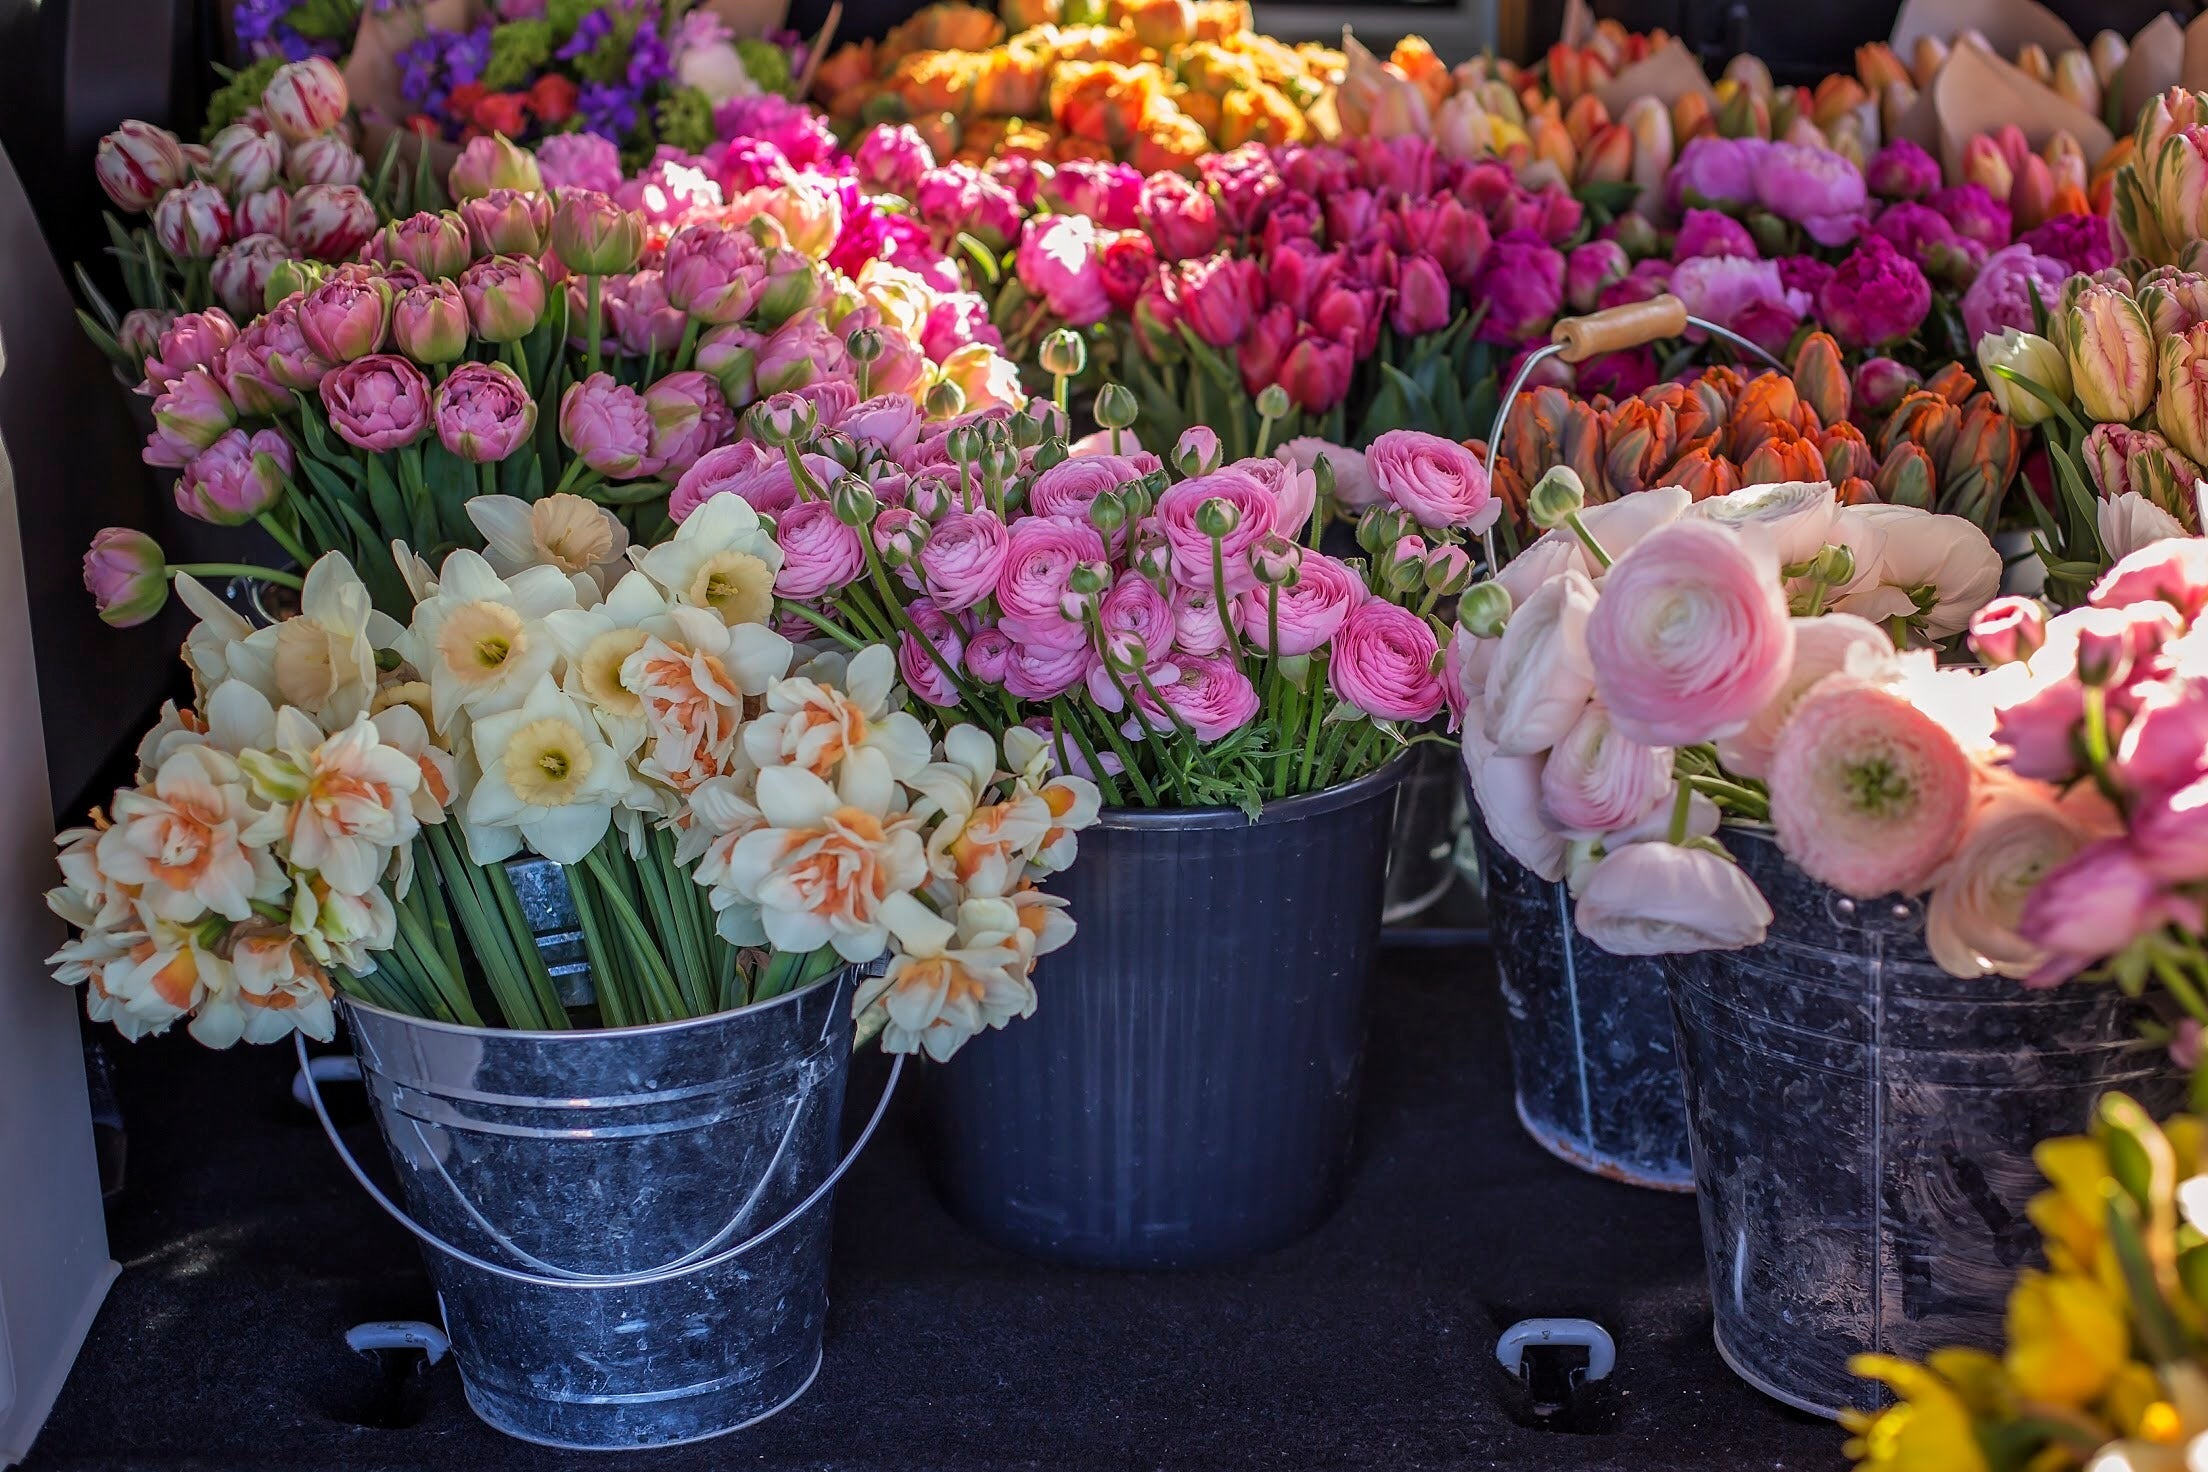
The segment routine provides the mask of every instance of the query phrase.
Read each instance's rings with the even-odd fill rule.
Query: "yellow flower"
[[[2011,1293],[2005,1325],[2008,1343],[2005,1365],[2023,1397],[2079,1408],[2098,1398],[2129,1361],[2129,1336],[2121,1308],[2090,1278],[2025,1271]]]
[[[2100,1258],[2106,1207],[2100,1191],[2110,1172],[2102,1143],[2086,1135],[2047,1139],[2034,1148],[2034,1160],[2052,1187],[2033,1198],[2026,1209],[2028,1217],[2043,1236],[2051,1266],[2058,1272],[2092,1275]]]
[[[1863,1355],[1850,1360],[1853,1373],[1886,1383],[1903,1399],[1877,1415],[1845,1412],[1841,1424],[1854,1435],[1843,1450],[1863,1468],[1878,1472],[1992,1472],[1976,1438],[1972,1410],[1954,1384],[1930,1368],[1885,1356]]]

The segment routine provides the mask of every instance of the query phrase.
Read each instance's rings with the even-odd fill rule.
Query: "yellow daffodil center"
[[[729,626],[766,622],[772,611],[773,574],[761,559],[749,553],[731,550],[715,553],[701,567],[686,594],[692,603],[713,608]]]
[[[643,708],[641,698],[622,684],[621,670],[628,657],[644,645],[648,637],[642,629],[615,629],[597,636],[585,649],[577,665],[577,675],[584,695],[595,705],[613,715],[628,717],[642,716]]]
[[[615,556],[611,521],[601,509],[582,497],[563,493],[535,503],[531,510],[532,536],[544,560],[568,573],[582,572]]]
[[[529,723],[516,732],[503,757],[503,774],[520,801],[538,807],[564,806],[577,800],[591,771],[592,759],[586,737],[565,719],[550,717]]]
[[[500,675],[528,637],[519,612],[501,603],[479,601],[463,606],[448,619],[438,636],[438,649],[447,669],[464,684],[484,684]]]

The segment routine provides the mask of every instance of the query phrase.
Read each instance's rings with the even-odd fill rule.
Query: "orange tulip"
[[[2018,49],[2014,64],[2034,80],[2051,87],[2054,81],[2054,66],[2044,47],[2036,43],[2028,42]]]
[[[974,106],[980,113],[1009,117],[1032,116],[1041,110],[1049,65],[1046,53],[1016,44],[983,52],[974,81]]]
[[[1997,141],[1991,136],[1980,134],[1970,138],[1964,148],[1962,162],[1965,182],[1978,184],[1997,200],[2007,199],[2014,185],[2015,171]]]
[[[1959,363],[1950,362],[1933,374],[1923,385],[1924,390],[1938,395],[1959,406],[1967,402],[1978,390],[1977,381],[1968,368]]]
[[[1224,151],[1251,142],[1283,144],[1300,141],[1307,131],[1304,113],[1276,88],[1260,84],[1230,93],[1224,101],[1221,120],[1216,131],[1218,146]]]
[[[1852,423],[1838,422],[1825,427],[1816,437],[1817,448],[1824,462],[1827,478],[1836,484],[1852,478],[1863,478],[1868,487],[1868,476],[1877,464],[1863,431]]]
[[[1919,89],[1928,86],[1946,60],[1949,49],[1947,43],[1931,35],[1918,37],[1913,50],[1911,72],[1913,83]]]
[[[1881,500],[1888,503],[1930,509],[1936,500],[1937,480],[1932,458],[1921,445],[1902,441],[1891,448],[1879,466],[1873,482]]]
[[[1765,440],[1783,432],[1799,433],[1822,427],[1818,415],[1800,397],[1795,380],[1782,373],[1764,373],[1747,382],[1735,398],[1727,427],[1732,457],[1744,461]]]
[[[1198,160],[1213,151],[1211,140],[1200,125],[1184,113],[1176,110],[1156,116],[1150,128],[1137,138],[1128,152],[1126,161],[1147,173],[1164,172],[1193,173]]]
[[[1673,461],[1675,448],[1671,417],[1636,397],[1623,401],[1603,418],[1604,461],[1603,478],[1611,496],[1622,496],[1649,488]]]
[[[1632,176],[1635,157],[1634,137],[1624,125],[1614,123],[1605,125],[1588,142],[1581,152],[1576,178],[1580,184],[1621,182]]]
[[[1815,441],[1790,425],[1781,424],[1741,464],[1742,484],[1754,485],[1791,481],[1819,482],[1828,479],[1827,469]]]
[[[1063,0],[999,0],[998,9],[1007,25],[1016,32],[1044,26],[1056,26],[1063,21]]]
[[[1194,33],[1196,40],[1223,41],[1234,36],[1248,33],[1253,27],[1252,13],[1244,0],[1197,0],[1194,10]]]
[[[1600,99],[1592,94],[1585,94],[1574,100],[1565,110],[1563,116],[1564,126],[1576,148],[1584,149],[1592,136],[1611,122],[1609,112]]]
[[[1953,443],[1961,422],[1961,412],[1954,402],[1928,390],[1915,390],[1906,395],[1878,432],[1876,446],[1883,460],[1890,459],[1897,447],[1913,445],[1927,453],[1929,465],[1944,457]]]
[[[1530,119],[1528,133],[1535,159],[1551,163],[1567,180],[1576,175],[1576,151],[1565,125],[1552,115],[1544,114]]]
[[[1697,448],[1680,458],[1662,477],[1660,484],[1678,485],[1688,489],[1693,500],[1700,501],[1714,496],[1728,494],[1746,484],[1739,469],[1728,460],[1714,455],[1706,448]]]
[[[1818,83],[1812,95],[1809,114],[1819,126],[1829,129],[1841,118],[1852,115],[1872,99],[1872,92],[1855,78],[1836,73],[1828,76]]]
[[[1430,107],[1437,107],[1448,98],[1455,89],[1455,81],[1449,69],[1422,38],[1411,36],[1399,42],[1391,54],[1390,62],[1424,94]]]
[[[1855,54],[1857,75],[1865,86],[1873,92],[1880,91],[1891,82],[1914,83],[1909,70],[1892,48],[1884,43],[1872,43],[1858,47]]]
[[[1791,380],[1802,401],[1815,415],[1820,426],[1838,426],[1847,420],[1851,409],[1851,381],[1836,340],[1828,333],[1819,331],[1809,334],[1797,351],[1791,367]]]
[[[1850,476],[1836,483],[1836,492],[1839,505],[1858,505],[1875,503],[1878,499],[1875,486],[1871,480],[1861,476]]]
[[[2056,188],[2053,176],[2046,162],[2036,155],[2028,155],[2016,173],[2008,201],[2015,227],[2019,231],[2031,229],[2045,221],[2051,215]]]
[[[1690,91],[1682,94],[1672,106],[1672,119],[1675,142],[1682,148],[1692,138],[1716,132],[1715,116],[1708,95],[1700,91]]]

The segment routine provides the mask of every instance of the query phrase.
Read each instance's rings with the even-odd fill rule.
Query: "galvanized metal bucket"
[[[2003,978],[1958,979],[1937,967],[1924,947],[1922,906],[1899,895],[1859,903],[1806,877],[1764,832],[1727,830],[1724,838],[1776,912],[1766,943],[1752,949],[1666,958],[1685,1075],[1717,1350],[1741,1378],[1782,1402],[1823,1415],[1880,1400],[1878,1388],[1847,1373],[1848,1357],[1869,1351],[1917,1358],[1947,1344],[1991,1348],[2000,1342],[2006,1293],[2039,1246],[2024,1206],[2045,1184],[2030,1155],[2040,1139],[2085,1130],[2095,1098],[2112,1088],[2131,1093],[2158,1114],[2175,1105],[2183,1083],[2162,1053],[2140,1043],[2132,1006],[2114,987],[2078,984],[2034,992]]]
[[[772,1415],[804,1393],[820,1367],[833,1188],[881,1119],[889,1093],[841,1164],[837,1159],[857,972],[849,968],[799,992],[712,1017],[648,1027],[559,1032],[477,1029],[427,1022],[349,1001],[344,1009],[375,1115],[391,1154],[404,1207],[382,1193],[343,1145],[318,1094],[311,1100],[347,1168],[388,1213],[420,1239],[472,1408],[499,1431],[548,1446],[592,1450],[664,1446],[725,1434]]]
[[[1237,809],[1110,810],[1082,837],[1080,859],[1054,882],[1082,923],[1072,943],[1038,963],[1034,980],[1042,1001],[1033,1019],[973,1039],[948,1063],[923,1074],[937,1185],[954,1214],[984,1237],[1037,1257],[1094,1266],[1160,1268],[1239,1259],[1279,1247],[1311,1230],[1334,1209],[1347,1173],[1361,1077],[1369,987],[1379,948],[1383,875],[1398,787],[1408,765],[1401,757],[1378,772],[1331,789],[1268,804],[1255,824]]]
[[[1384,924],[1399,924],[1421,915],[1445,894],[1456,877],[1455,853],[1457,837],[1465,823],[1465,807],[1460,764],[1455,746],[1423,741],[1409,750],[1410,768],[1400,791],[1388,859],[1383,911]]]
[[[1505,1006],[1518,1116],[1530,1136],[1551,1154],[1589,1173],[1647,1188],[1685,1192],[1694,1190],[1683,1082],[1661,959],[1611,955],[1577,933],[1567,885],[1543,880],[1503,851],[1476,817],[1473,824],[1485,887],[1494,958]]]

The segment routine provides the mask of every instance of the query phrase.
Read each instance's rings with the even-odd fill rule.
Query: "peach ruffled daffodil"
[[[578,597],[587,607],[608,593],[627,565],[629,538],[625,526],[610,511],[583,497],[561,492],[531,503],[505,495],[474,496],[466,504],[466,514],[485,539],[485,558],[501,576],[510,576],[528,567],[547,566],[588,583],[577,585]]]
[[[800,767],[775,767],[759,772],[755,799],[765,825],[736,839],[727,859],[725,883],[739,895],[758,904],[767,939],[779,950],[802,955],[830,945],[848,961],[870,961],[881,955],[890,938],[885,902],[920,887],[928,875],[924,840],[915,822],[901,812],[902,798],[884,776],[862,765],[853,765],[835,787]]]
[[[888,777],[909,781],[928,764],[933,746],[924,727],[911,714],[890,708],[897,677],[895,659],[888,645],[871,645],[845,662],[840,655],[825,655],[805,672],[777,681],[765,692],[765,710],[744,729],[746,752],[759,767],[796,766],[828,781],[848,762],[879,763]]]

